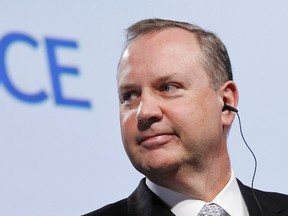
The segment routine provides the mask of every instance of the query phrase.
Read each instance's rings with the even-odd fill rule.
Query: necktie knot
[[[229,216],[229,214],[222,208],[216,204],[212,203],[210,204],[206,204],[201,210],[198,215],[199,216]]]

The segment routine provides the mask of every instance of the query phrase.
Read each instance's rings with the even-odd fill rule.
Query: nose
[[[161,120],[163,116],[163,115],[159,102],[156,98],[150,97],[145,97],[145,99],[142,95],[142,98],[137,109],[136,118],[136,119],[138,123],[138,128],[141,130],[145,130],[149,128],[152,124]]]

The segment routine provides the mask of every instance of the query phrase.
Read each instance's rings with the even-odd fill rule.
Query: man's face
[[[124,53],[118,74],[118,88],[120,100],[120,120],[122,137],[125,149],[132,163],[136,169],[148,176],[150,175],[174,171],[186,166],[190,166],[198,170],[203,168],[207,162],[207,158],[213,157],[217,159],[226,144],[221,119],[223,101],[219,92],[212,89],[207,75],[201,65],[199,60],[201,52],[198,42],[193,34],[179,28],[172,28],[148,34],[138,38],[130,44]]]

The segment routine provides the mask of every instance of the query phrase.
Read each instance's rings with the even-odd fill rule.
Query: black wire
[[[244,136],[243,134],[241,121],[240,116],[238,113],[239,112],[235,112],[237,115],[239,123],[240,133],[245,144],[247,148],[248,148],[252,155],[254,159],[254,170],[252,178],[251,186],[253,195],[261,212],[262,216],[264,216],[264,214],[261,206],[258,200],[254,190],[254,182],[256,174],[257,168],[257,159],[254,153],[246,141]]]

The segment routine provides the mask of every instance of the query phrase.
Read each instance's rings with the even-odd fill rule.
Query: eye
[[[130,102],[137,97],[137,93],[134,91],[131,91],[127,92],[123,93],[123,94],[120,98],[120,102],[122,103],[126,103],[124,102],[128,103]]]
[[[174,84],[170,83],[166,83],[162,85],[161,84],[160,91],[163,92],[170,92],[176,90],[178,87]]]

